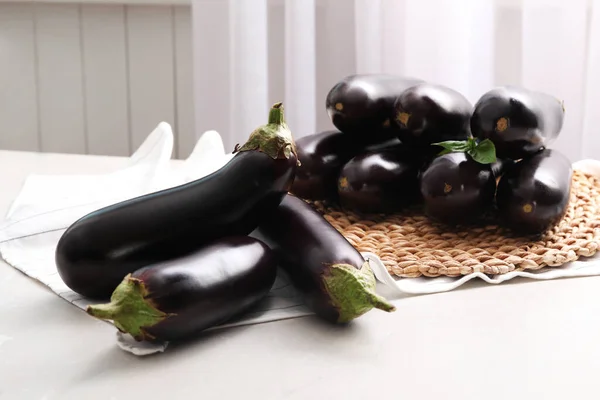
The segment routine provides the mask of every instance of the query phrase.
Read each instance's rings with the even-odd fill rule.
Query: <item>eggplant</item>
[[[322,200],[334,198],[337,192],[336,187],[337,178],[341,169],[345,163],[357,154],[364,148],[364,144],[336,130],[330,130],[300,138],[296,142],[298,157],[301,163],[296,172],[296,176],[290,191],[303,199]]]
[[[423,83],[407,89],[395,100],[394,107],[395,123],[400,127],[399,138],[406,145],[419,148],[423,151],[436,151],[430,145],[437,142],[466,140],[471,137],[470,128],[470,119],[473,108],[472,104],[460,93],[452,89],[438,84]]]
[[[483,95],[475,105],[470,123],[472,134],[476,137],[482,139],[489,139],[495,144],[497,157],[517,160],[532,156],[553,142],[559,135],[563,125],[565,109],[562,102],[550,95],[514,86],[502,86],[493,89]]]
[[[529,234],[540,234],[557,224],[565,215],[570,198],[572,183],[572,166],[570,160],[557,150],[545,149],[534,156],[517,163],[504,174],[500,180],[496,196],[496,201],[502,223],[518,233]]]
[[[235,235],[246,235],[253,231],[265,214],[276,208],[283,197],[291,187],[297,165],[297,158],[294,142],[285,122],[281,103],[276,103],[271,110],[268,124],[255,130],[243,147],[236,146],[236,155],[223,167],[210,175],[189,183],[121,202],[90,213],[72,224],[61,237],[56,248],[55,258],[58,271],[65,284],[75,292],[90,298],[107,298],[127,274],[147,265],[187,254],[218,238]]]
[[[497,159],[497,161],[491,164],[492,173],[497,181],[501,178],[504,173],[509,170],[514,166],[516,162],[514,160],[508,159]]]
[[[377,152],[369,152],[356,156],[345,165],[340,174],[338,181],[338,193],[340,204],[344,208],[363,213],[390,213],[399,211],[415,202],[419,197],[419,188],[418,179],[420,162],[416,154],[405,147],[399,147],[392,149],[384,150]]]
[[[291,192],[301,198],[311,200],[337,200],[337,180],[342,167],[351,159],[362,152],[396,148],[401,145],[399,139],[393,138],[383,142],[371,145],[360,138],[347,135],[337,130],[330,130],[302,137],[296,141],[296,146],[299,160],[301,164],[297,169]]]
[[[496,179],[491,164],[483,164],[475,161],[465,152],[453,152],[441,156],[433,160],[421,175],[420,184],[420,191],[423,198],[425,209],[425,214],[432,219],[451,225],[468,224],[475,222],[487,211],[492,208],[496,187]]]
[[[206,329],[226,322],[254,306],[268,294],[276,278],[277,262],[273,253],[262,241],[246,236],[232,236],[210,243],[201,249],[183,257],[147,266],[127,275],[112,294],[110,303],[88,306],[86,312],[98,318],[112,320],[119,331],[129,334],[139,341],[171,341],[187,338]]]
[[[326,97],[326,108],[329,116],[334,126],[341,131],[375,143],[397,136],[399,128],[393,123],[394,111],[394,103],[397,97],[405,90],[424,81],[414,78],[397,76],[389,74],[357,74],[345,77],[333,86]]]
[[[263,220],[254,234],[276,251],[280,265],[287,273],[293,286],[301,292],[307,305],[319,316],[328,321],[335,323],[346,323],[364,314],[374,307],[388,312],[394,311],[395,307],[382,297],[375,293],[376,281],[369,263],[327,220],[304,201],[292,195],[286,195],[276,211]]]

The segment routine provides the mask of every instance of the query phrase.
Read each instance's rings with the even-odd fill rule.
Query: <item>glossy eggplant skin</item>
[[[547,94],[528,90],[524,88],[513,86],[503,86],[491,90],[483,95],[475,105],[472,117],[470,122],[472,134],[481,139],[489,139],[495,144],[497,157],[517,160],[531,156],[546,147],[557,138],[563,126],[564,114],[563,104],[557,99]]]
[[[343,208],[363,213],[390,213],[399,211],[415,202],[419,196],[419,186],[418,182],[419,168],[419,161],[414,152],[404,147],[366,153],[356,156],[345,165],[340,174],[338,181],[338,194],[340,203]]]
[[[244,151],[238,153],[221,169],[201,179],[182,185],[132,199],[92,212],[71,225],[59,240],[56,251],[56,264],[61,278],[73,291],[91,298],[107,298],[126,275],[144,266],[184,255],[199,248],[210,241],[227,236],[249,234],[258,224],[265,214],[276,208],[283,197],[291,187],[295,172],[297,159],[293,153],[286,159],[274,159],[261,151]]]
[[[326,320],[336,322],[339,317],[339,312],[333,305],[322,284],[322,276],[327,273],[329,264],[347,264],[360,269],[365,262],[361,254],[330,224],[306,202],[292,195],[287,195],[270,218],[263,220],[256,231],[256,235],[278,253],[281,266],[288,274],[293,284],[303,295],[308,306],[317,314]]]
[[[508,159],[497,159],[497,161],[491,164],[492,173],[496,179],[500,179],[503,174],[514,166],[516,162],[514,160]]]
[[[492,167],[488,164],[482,164],[475,161],[468,155],[462,152],[444,154],[433,160],[421,175],[420,188],[425,206],[425,214],[434,220],[453,225],[474,223],[492,206],[496,189],[496,182]]]
[[[277,262],[273,252],[261,241],[247,236],[234,236],[221,239],[185,256],[141,268],[126,276],[114,291],[110,303],[90,305],[86,310],[92,316],[112,321],[119,330],[129,334],[139,341],[170,341],[188,338],[206,329],[226,322],[254,306],[268,294],[276,278]]]
[[[174,340],[184,338],[210,327],[226,322],[254,305],[268,294],[276,278],[277,262],[273,252],[261,241],[247,236],[226,237],[185,257],[160,263],[137,270],[130,276],[143,282],[149,294],[148,298],[155,307],[166,314],[174,314],[155,325],[144,330],[158,340]]]
[[[556,150],[546,149],[532,157],[518,162],[504,174],[500,180],[496,196],[496,201],[502,222],[518,233],[527,234],[537,234],[542,233],[558,223],[565,214],[569,203],[572,183],[572,167],[569,159]]]
[[[339,81],[329,92],[326,99],[326,108],[332,122],[337,129],[347,134],[355,135],[371,141],[373,143],[397,136],[399,128],[392,121],[394,114],[394,102],[401,93],[410,87],[422,82],[418,79],[387,74],[357,74],[348,76]]]
[[[467,140],[470,136],[470,119],[473,108],[472,104],[459,92],[441,85],[427,83],[423,83],[407,89],[395,100],[394,107],[395,123],[400,127],[399,138],[404,144],[423,149],[430,149],[432,143],[447,141]],[[435,149],[440,150],[436,145]]]
[[[335,198],[337,192],[336,183],[339,173],[344,164],[364,148],[364,144],[350,136],[336,130],[330,130],[299,138],[296,142],[298,158],[302,164],[297,169],[291,192],[304,199],[317,200],[322,200]]]

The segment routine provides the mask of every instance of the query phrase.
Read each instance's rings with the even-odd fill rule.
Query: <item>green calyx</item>
[[[86,312],[91,315],[98,318],[112,321],[119,331],[130,334],[138,341],[155,339],[152,335],[144,330],[155,325],[173,315],[167,314],[157,309],[147,297],[148,292],[143,282],[128,275],[115,290],[112,294],[110,304],[91,305],[87,307]]]
[[[438,146],[445,148],[437,155],[442,155],[454,152],[465,152],[471,156],[476,162],[483,164],[490,164],[496,162],[496,151],[494,143],[488,139],[478,142],[472,137],[465,141],[449,141],[434,143],[431,145]]]
[[[347,264],[335,264],[330,266],[330,270],[323,278],[323,283],[325,288],[331,299],[332,304],[339,312],[338,323],[346,323],[364,314],[374,308],[389,312],[395,311],[395,307],[384,298],[375,292],[376,282],[375,278],[368,261],[359,269]]]
[[[256,150],[264,153],[275,159],[288,159],[292,153],[297,157],[296,147],[290,130],[285,121],[283,103],[276,103],[271,108],[269,114],[268,123],[254,130],[245,144],[241,146],[237,145],[233,153],[239,152]]]

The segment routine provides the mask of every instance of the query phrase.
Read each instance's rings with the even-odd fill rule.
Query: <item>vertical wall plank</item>
[[[285,5],[285,70],[286,76],[285,99],[288,125],[297,138],[314,133],[316,129],[316,98],[315,13],[315,0],[307,0],[300,2],[292,0],[286,0]]]
[[[124,6],[82,5],[82,29],[84,80],[86,91],[86,113],[88,149],[90,154],[120,155],[129,155],[131,151],[129,147],[129,136],[125,31]]]
[[[317,4],[316,27],[316,48],[317,54],[316,58],[317,84],[316,88],[317,104],[317,130],[333,129],[333,125],[326,112],[325,101],[328,92],[341,78],[356,72],[356,57],[354,25],[355,18],[354,13],[354,8],[348,0],[328,0]]]
[[[170,7],[158,6],[126,6],[128,54],[129,68],[128,72],[130,97],[130,116],[132,149],[135,150],[162,120],[172,125],[174,131],[178,131],[175,119],[174,76],[173,19]],[[177,149],[177,140],[174,147]]]
[[[193,24],[193,61],[194,67],[193,72],[195,129],[200,136],[204,131],[214,129],[224,136],[229,131],[230,89],[229,75],[230,71],[230,60],[229,47],[226,45],[229,33],[228,2],[219,0],[212,1],[195,1],[192,6]],[[233,151],[232,144],[226,143],[226,151]]]
[[[286,87],[286,64],[285,57],[286,53],[285,38],[285,3],[277,0],[269,0],[268,5],[268,69],[269,73],[268,80],[268,98],[269,104],[273,104],[277,102],[284,101],[287,111],[287,100],[285,99]],[[293,132],[295,139],[298,132]]]
[[[70,4],[46,4],[36,3],[36,34],[38,61],[40,121],[41,145],[41,150],[48,152],[86,153],[86,140],[84,116],[84,90],[83,85],[79,6]]]
[[[230,92],[231,113],[230,117],[230,131],[226,133],[224,140],[227,148],[231,148],[234,143],[243,142],[256,127],[263,125],[269,109],[268,94],[267,14],[267,0],[254,0],[250,2],[245,0],[229,0],[229,46],[231,67],[230,72],[231,85]]]
[[[9,150],[39,150],[36,84],[33,9],[33,4],[0,4],[0,149]]]
[[[522,11],[521,7],[497,6],[495,16],[495,41],[494,45],[495,53],[494,61],[495,65],[495,85],[521,85],[522,67]]]
[[[178,158],[185,158],[190,154],[196,142],[197,137],[194,127],[194,101],[192,80],[193,78],[193,59],[191,7],[179,6],[174,6],[175,49],[176,107],[177,131],[175,134],[178,139]]]
[[[355,16],[356,65],[358,73],[380,73],[382,69],[383,50],[388,50],[383,48],[383,36],[382,31],[383,11],[383,5],[381,0],[354,0]]]
[[[586,50],[588,1],[584,0],[572,0],[567,3],[557,0],[524,0],[523,8],[522,30],[523,34],[522,55],[522,85],[532,90],[537,90],[548,93],[564,101],[566,111],[561,134],[549,147],[558,149],[573,161],[580,159],[582,138],[584,100]]]

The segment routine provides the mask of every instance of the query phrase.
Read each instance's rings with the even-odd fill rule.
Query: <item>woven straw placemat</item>
[[[311,204],[318,211],[360,251],[377,254],[391,274],[403,278],[448,276],[453,277],[462,276],[477,272],[493,275],[503,274],[516,270],[537,270],[544,267],[559,266],[582,257],[593,256],[600,247],[600,179],[574,170],[571,198],[566,215],[554,228],[542,235],[535,237],[518,236],[492,222],[484,226],[451,228],[432,221],[422,214],[421,208],[391,215],[363,216],[318,201]]]

